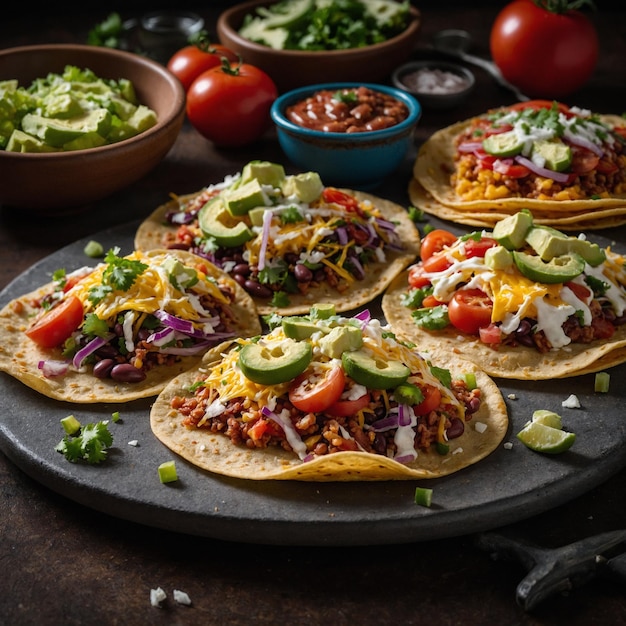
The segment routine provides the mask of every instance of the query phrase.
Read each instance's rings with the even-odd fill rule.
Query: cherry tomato
[[[596,169],[600,161],[600,157],[590,150],[577,146],[572,146],[572,160],[570,168],[573,173],[580,175],[585,175]]]
[[[564,284],[573,292],[576,297],[582,301],[586,301],[589,297],[591,293],[590,289],[583,285],[573,282],[569,281]]]
[[[410,287],[419,289],[420,288],[430,285],[430,279],[424,276],[424,272],[423,267],[421,263],[412,266],[408,271],[408,283]]]
[[[28,337],[40,346],[44,348],[52,348],[60,345],[79,327],[83,320],[84,312],[82,303],[76,296],[69,296],[49,310],[40,317],[34,323],[25,333]]]
[[[512,104],[506,107],[508,110],[515,111],[520,111],[528,109],[531,109],[535,111],[543,109],[552,109],[555,105],[559,112],[567,115],[570,114],[570,110],[569,106],[563,103],[557,102],[554,100],[548,100],[536,99],[534,100],[524,101]]]
[[[366,393],[358,399],[352,400],[339,400],[335,402],[325,410],[326,413],[338,417],[345,417],[357,414],[356,413],[369,405],[370,399],[369,393]]]
[[[419,404],[414,406],[413,409],[416,415],[425,415],[438,408],[441,401],[441,393],[439,389],[431,385],[427,385],[421,389],[425,399]]]
[[[469,239],[465,240],[465,254],[467,258],[484,257],[487,250],[497,245],[496,240],[488,237],[481,237],[481,240]]]
[[[289,392],[289,400],[296,408],[302,411],[315,413],[323,411],[338,401],[345,387],[345,375],[342,367],[334,367],[327,372],[324,377],[317,381],[311,382],[308,376],[304,375],[298,377]]]
[[[563,0],[553,4],[562,8],[561,12],[550,11],[547,7],[548,3],[529,0],[513,0],[500,11],[491,27],[490,40],[491,56],[505,78],[530,97],[549,98],[561,98],[571,94],[583,86],[591,76],[596,66],[599,50],[597,31],[588,17],[579,11],[568,8],[576,3]]]
[[[448,247],[457,241],[457,236],[447,230],[441,229],[435,229],[426,234],[421,242],[420,257],[424,261],[443,249],[444,247]]]
[[[218,44],[210,44],[207,42],[201,42],[197,45],[189,45],[176,52],[170,59],[167,65],[167,69],[177,77],[182,84],[186,92],[195,79],[205,71],[214,67],[220,66],[222,61],[223,56],[233,63],[238,61],[237,54],[226,47]]]
[[[422,307],[427,308],[433,308],[443,303],[436,299],[436,297],[432,295],[428,295],[423,299],[422,303]]]
[[[448,316],[452,325],[463,332],[470,334],[478,334],[480,328],[488,326],[491,322],[491,317],[493,305],[490,299],[482,290],[475,288],[469,289],[461,289],[455,292],[452,298],[448,304]]]
[[[445,253],[438,253],[430,257],[421,263],[424,272],[431,273],[435,273],[444,271],[449,268],[453,263],[446,257]]]
[[[269,111],[278,94],[275,83],[265,72],[252,65],[244,63],[232,65],[226,61],[219,67],[215,67],[204,72],[195,79],[188,90],[186,110],[188,119],[198,132],[218,146],[227,147],[240,147],[258,140],[269,127],[271,121]]]
[[[358,201],[355,197],[333,187],[325,187],[322,193],[323,200],[327,203],[335,203],[347,209],[355,212],[360,209]]]

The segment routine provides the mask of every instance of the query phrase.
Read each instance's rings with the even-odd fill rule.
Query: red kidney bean
[[[238,263],[233,267],[232,272],[233,274],[248,275],[249,275],[250,271],[250,266],[246,263]]]
[[[117,382],[127,382],[131,383],[143,381],[146,377],[146,375],[144,371],[135,367],[128,363],[120,363],[111,368],[110,377]]]
[[[462,420],[458,418],[452,418],[450,427],[448,428],[446,432],[448,439],[452,439],[457,438],[463,434],[465,428],[464,424]]]
[[[256,281],[251,279],[247,279],[244,284],[244,288],[253,296],[261,298],[268,298],[272,297],[273,293],[271,289],[263,285]]]
[[[302,263],[297,263],[294,268],[294,273],[295,277],[298,282],[309,282],[313,279],[313,274],[311,270]]]
[[[245,288],[246,278],[246,276],[242,274],[233,274],[233,278],[240,286]]]
[[[94,365],[93,370],[93,375],[100,379],[104,379],[109,377],[112,369],[115,366],[116,362],[113,358],[106,358],[99,361]]]

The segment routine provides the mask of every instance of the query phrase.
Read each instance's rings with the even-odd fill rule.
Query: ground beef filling
[[[341,451],[351,451],[364,450],[368,452],[393,457],[397,448],[393,441],[395,429],[378,433],[368,426],[386,416],[381,391],[370,391],[370,409],[363,412],[364,420],[360,421],[359,416],[334,417],[321,413],[306,413],[296,409],[285,397],[279,400],[273,412],[280,413],[284,408],[289,411],[291,422],[313,456],[321,456]],[[184,416],[183,423],[186,427],[203,429],[229,437],[233,444],[254,449],[276,446],[292,451],[280,426],[262,416],[260,407],[244,398],[238,398],[227,401],[223,412],[213,417],[206,417],[207,406],[216,399],[207,387],[199,387],[194,396],[186,398],[178,396],[172,400],[171,406]],[[447,439],[455,439],[463,434],[466,422],[480,408],[481,396],[479,389],[469,390],[463,381],[452,381],[452,392],[465,407],[465,417],[460,416],[456,405],[444,404],[437,410],[419,417],[416,428],[415,448],[426,451],[436,442],[440,419],[444,419]],[[259,429],[260,420],[264,422],[263,429]]]
[[[523,198],[545,200],[573,200],[611,197],[626,192],[626,156],[623,143],[616,141],[610,146],[605,146],[601,167],[582,174],[572,174],[564,184],[532,173],[520,178],[513,178],[494,171],[487,165],[488,161],[483,161],[473,153],[458,153],[455,170],[451,175],[451,184],[460,198],[465,201],[482,200],[496,200],[506,198]],[[457,137],[457,145],[465,141],[471,141],[473,128]]]

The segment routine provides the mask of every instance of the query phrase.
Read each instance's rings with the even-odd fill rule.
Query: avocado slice
[[[566,235],[559,231],[550,227],[541,225],[532,227],[529,231],[526,237],[526,241],[544,261],[548,261],[555,257],[571,253],[576,253],[583,257],[584,260],[592,266],[597,266],[604,262],[606,258],[606,252],[596,244],[584,239]]]
[[[369,389],[387,389],[394,388],[406,381],[410,374],[410,369],[400,361],[378,359],[362,350],[343,352],[342,363],[346,374],[357,383],[363,385]]]
[[[289,338],[297,340],[303,340],[308,338],[317,332],[328,332],[328,329],[317,324],[302,317],[290,316],[282,318],[281,323],[284,334]]]
[[[286,175],[282,165],[266,161],[254,160],[249,162],[243,167],[239,185],[244,185],[252,180],[256,180],[262,185],[269,185],[279,189]]]
[[[312,348],[310,343],[303,341],[296,341],[292,339],[287,339],[273,346],[269,346],[258,343],[252,343],[243,347],[239,355],[238,362],[240,369],[248,379],[258,384],[267,385],[279,384],[294,379],[305,371],[312,358]]]
[[[263,191],[261,184],[258,179],[253,179],[236,187],[227,189],[222,192],[222,197],[226,207],[232,216],[238,216],[245,215],[251,210],[258,207],[265,207],[266,203],[266,197]]]
[[[585,265],[585,261],[579,254],[575,253],[564,254],[553,258],[547,262],[543,261],[540,257],[513,250],[512,254],[516,265],[522,274],[533,281],[546,284],[552,284],[563,283],[573,279],[580,275],[584,271]]]
[[[503,246],[498,245],[486,250],[484,258],[485,264],[488,267],[495,270],[505,270],[513,264],[513,258],[512,253]]]
[[[572,151],[569,146],[560,141],[541,140],[533,141],[532,155],[539,155],[545,162],[545,167],[553,171],[560,172],[567,170],[570,166],[572,161]]]
[[[334,304],[330,303],[317,303],[312,306],[310,310],[310,314],[311,318],[316,319],[328,319],[336,314],[336,308]]]
[[[205,235],[214,238],[218,245],[226,247],[236,247],[242,245],[254,236],[252,232],[245,222],[234,219],[225,206],[221,197],[217,196],[208,201],[199,211],[198,218],[200,228]]]
[[[533,216],[528,210],[522,210],[499,221],[495,224],[492,235],[497,242],[509,250],[519,249],[523,246],[526,240],[526,236],[533,225]]]
[[[282,188],[283,194],[287,197],[295,195],[301,202],[310,203],[318,199],[321,195],[324,188],[321,178],[317,172],[306,172],[300,174],[289,176],[283,181]]]
[[[325,355],[333,359],[342,357],[345,352],[357,350],[361,348],[363,344],[362,334],[361,329],[355,326],[347,325],[345,326],[338,326],[332,329],[329,334],[321,338],[319,342],[321,352]]]
[[[525,142],[519,139],[515,130],[491,135],[483,140],[483,149],[489,154],[499,157],[506,158],[514,156],[521,153]]]

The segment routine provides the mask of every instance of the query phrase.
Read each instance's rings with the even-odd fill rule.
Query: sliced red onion
[[[462,153],[470,153],[474,152],[478,150],[482,150],[483,146],[482,147],[482,142],[474,141],[467,141],[459,144],[457,150]]]
[[[544,167],[537,166],[532,160],[522,156],[516,156],[515,159],[519,164],[523,165],[536,174],[556,181],[564,183],[568,181],[569,177],[569,174],[561,172],[557,172]]]
[[[38,369],[42,370],[44,377],[48,378],[52,378],[63,375],[67,373],[69,369],[69,361],[45,360],[40,360],[38,363]]]
[[[80,368],[85,358],[86,358],[108,342],[114,335],[111,333],[103,337],[97,337],[92,340],[86,345],[84,347],[77,351],[73,358],[72,363],[76,370]]]
[[[602,157],[604,153],[603,149],[591,140],[583,135],[566,130],[563,136],[571,143],[589,150],[598,156]]]
[[[167,327],[152,334],[148,337],[146,341],[153,344],[158,347],[164,346],[170,342],[175,338],[176,331],[172,327]]]
[[[188,320],[184,320],[168,313],[162,310],[158,310],[154,312],[154,316],[162,322],[168,327],[193,337],[204,337],[204,333],[202,331],[195,329],[192,322]]]
[[[391,414],[386,417],[376,421],[369,427],[376,432],[382,432],[397,428],[398,428],[399,422],[398,414]]]
[[[508,159],[496,159],[493,164],[492,168],[495,172],[503,174],[507,174],[509,168],[513,163],[513,159],[506,158]]]
[[[354,318],[362,322],[361,327],[364,328],[370,322],[371,318],[371,314],[369,310],[365,309],[354,316]]]
[[[301,460],[305,459],[307,456],[306,446],[302,440],[299,434],[293,425],[291,420],[273,412],[268,407],[264,406],[261,411],[264,416],[267,417],[277,423],[282,428],[288,443]]]
[[[336,228],[335,232],[337,236],[338,242],[339,244],[343,246],[347,245],[347,244],[349,240],[347,232],[345,228],[340,226]]]

